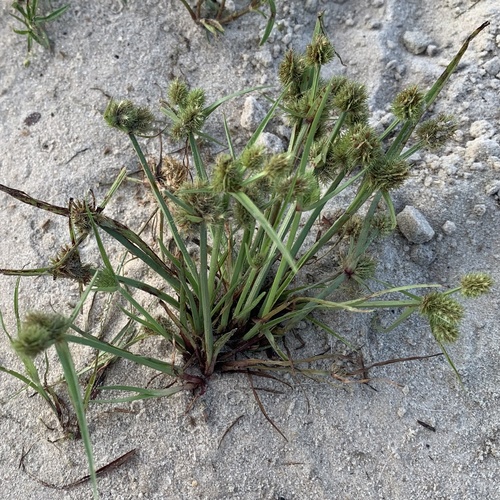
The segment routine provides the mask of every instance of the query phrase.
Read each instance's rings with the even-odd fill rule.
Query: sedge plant
[[[85,444],[95,488],[95,469],[84,414],[88,405],[169,396],[183,390],[204,391],[213,372],[287,372],[330,376],[329,371],[308,367],[326,355],[292,360],[282,338],[300,322],[307,319],[349,346],[349,340],[314,316],[317,310],[343,311],[354,314],[397,308],[402,314],[386,331],[403,323],[411,314],[419,314],[429,321],[430,331],[454,369],[445,345],[458,339],[463,307],[455,295],[473,298],[489,291],[493,281],[483,273],[466,274],[456,288],[444,291],[437,285],[386,285],[374,292],[367,285],[374,277],[375,263],[366,252],[374,241],[390,233],[397,224],[390,192],[402,185],[411,171],[406,159],[418,149],[439,147],[456,129],[452,117],[427,113],[473,39],[487,26],[487,22],[472,33],[434,85],[426,92],[414,86],[404,90],[393,100],[394,121],[380,134],[369,125],[367,93],[363,85],[338,75],[326,80],[321,75],[322,67],[337,56],[323,29],[320,17],[304,54],[288,50],[278,72],[283,87],[260,125],[241,150],[236,150],[225,119],[226,149],[211,164],[205,161],[201,146],[212,138],[203,131],[206,120],[226,99],[244,94],[244,90],[207,106],[204,91],[174,79],[161,110],[170,125],[167,133],[172,141],[182,143],[185,152],[182,162],[170,159],[169,170],[155,169],[147,160],[139,139],[151,133],[156,122],[150,110],[128,101],[111,100],[103,115],[108,125],[128,136],[156,205],[160,223],[153,242],[104,213],[107,204],[126,177],[124,169],[99,206],[86,199],[71,201],[68,207],[52,205],[0,184],[0,189],[19,200],[69,219],[71,241],[44,269],[0,270],[4,274],[22,276],[43,274],[77,280],[84,289],[79,303],[69,318],[51,313],[29,313],[24,321],[19,320],[17,337],[11,337],[12,345],[21,358],[29,375],[14,374],[47,399],[31,359],[53,344],[59,356]],[[103,338],[78,325],[78,315],[90,295],[120,296],[128,326],[111,338]],[[119,385],[95,385],[98,371],[123,358],[172,378],[172,383],[161,389]],[[273,117],[282,111],[289,116],[291,131],[287,152],[270,155],[257,141]],[[127,276],[125,261],[115,264],[107,251],[102,234],[109,235],[124,247],[129,257],[140,260],[149,271],[150,282]],[[94,348],[97,354],[88,386],[81,390],[69,347],[72,343]],[[308,285],[299,278],[313,262],[335,251],[338,264],[327,277]],[[175,354],[171,361],[130,351],[152,335],[168,340]],[[350,199],[335,219],[312,240],[308,237],[318,225],[326,205],[350,194]],[[82,263],[77,246],[90,235],[96,239],[102,264],[96,269]],[[139,291],[151,298],[148,307],[136,297]],[[345,300],[346,288],[357,294]],[[96,396],[110,392],[121,397]],[[275,356],[261,356],[262,350]]]
[[[25,36],[27,41],[27,56],[24,63],[27,67],[30,63],[30,59],[34,41],[49,50],[50,42],[47,34],[45,30],[45,24],[53,21],[60,17],[70,7],[67,5],[58,8],[47,14],[43,14],[39,0],[26,0],[26,4],[16,1],[12,3],[12,8],[16,11],[10,15],[25,26],[21,29],[14,29],[15,33]]]

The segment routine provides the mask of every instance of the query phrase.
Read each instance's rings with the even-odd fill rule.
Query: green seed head
[[[461,291],[462,295],[468,298],[475,298],[479,296],[490,292],[491,287],[493,286],[493,282],[492,278],[488,275],[484,273],[471,273],[464,276],[461,280]]]
[[[364,85],[346,79],[340,86],[333,99],[333,104],[339,111],[348,113],[349,123],[362,123],[366,122],[368,115],[368,108],[367,103],[368,95]]]
[[[216,192],[223,192],[227,193],[240,191],[242,186],[243,178],[241,165],[233,160],[231,156],[227,154],[222,154],[217,157],[212,176],[212,186]]]
[[[171,133],[174,139],[179,140],[185,139],[190,134],[194,134],[199,132],[203,126],[206,118],[206,117],[201,107],[195,106],[188,106],[181,109],[178,114],[178,121],[175,122],[171,129]]]
[[[430,323],[431,331],[436,340],[441,343],[452,343],[456,341],[459,337],[459,331],[456,325],[449,324],[443,322],[435,321]]]
[[[313,172],[307,172],[302,175],[296,175],[294,174],[282,179],[278,180],[275,185],[275,193],[280,198],[284,198],[289,195],[291,199],[296,200],[299,209],[305,208],[319,199],[320,194],[320,190],[317,179]]]
[[[154,120],[154,117],[147,107],[138,107],[131,100],[115,101],[111,98],[104,113],[104,118],[108,125],[128,134],[142,135],[150,131]]]
[[[330,41],[325,35],[321,34],[316,34],[311,43],[307,46],[305,56],[305,64],[309,66],[322,65],[326,64],[332,60],[335,54],[335,51]]]
[[[172,105],[181,107],[185,107],[187,100],[188,92],[188,88],[185,82],[181,81],[181,80],[177,78],[171,82],[168,91],[168,96],[169,100]]]
[[[410,119],[415,121],[419,119],[424,109],[424,96],[417,86],[412,86],[406,89],[405,89],[397,95],[392,105],[392,110],[396,117],[403,121]]]
[[[361,124],[357,124],[348,131],[345,138],[346,141],[350,142],[350,150],[351,164],[356,165],[367,166],[382,155],[380,142],[377,135],[372,128],[367,125]]]
[[[207,181],[196,179],[192,183],[188,182],[179,188],[176,194],[184,203],[190,207],[190,211],[180,206],[176,206],[175,211],[175,217],[176,223],[185,233],[192,234],[196,234],[199,229],[199,224],[204,222],[210,225],[219,224],[223,221],[224,214],[220,195],[214,191]]]
[[[353,168],[351,142],[348,136],[344,134],[332,143],[328,143],[326,154],[324,159],[316,157],[313,161],[314,171],[321,182],[326,183],[330,182],[343,170],[348,171]],[[324,138],[318,142],[318,147],[321,147],[322,142],[326,140],[326,138]]]
[[[424,146],[432,150],[440,148],[451,138],[452,138],[458,127],[457,123],[451,115],[440,114],[437,118],[428,120],[421,124],[416,131],[417,136],[424,144]]]
[[[362,255],[364,256],[360,257],[357,263],[354,274],[362,280],[365,281],[370,279],[374,277],[376,269],[376,261],[372,258],[366,255]]]
[[[99,271],[95,283],[95,287],[101,291],[112,292],[116,291],[118,287],[118,284],[115,276],[108,268],[104,268]]]
[[[197,88],[190,91],[187,96],[186,103],[186,107],[190,107],[197,108],[201,111],[205,104],[206,100],[205,91],[199,88]]]
[[[393,224],[390,217],[384,214],[376,214],[372,220],[372,227],[374,231],[376,231],[377,235],[383,238],[393,233],[394,229]]]
[[[295,95],[300,89],[300,87],[305,68],[303,59],[296,55],[292,49],[291,49],[286,52],[278,71],[278,76],[283,86],[290,85],[290,94]]]
[[[458,325],[463,317],[463,307],[457,301],[442,293],[436,292],[431,292],[423,298],[420,308],[420,313],[427,317],[433,334],[438,342],[453,342],[459,337]]]
[[[366,178],[374,190],[389,190],[399,188],[409,176],[409,168],[407,163],[403,160],[397,158],[389,159],[382,157],[370,165]]]
[[[362,216],[358,214],[354,214],[345,222],[343,229],[343,235],[349,237],[356,237],[360,234],[363,224],[364,220]]]
[[[249,147],[245,148],[240,157],[240,162],[244,169],[252,171],[260,171],[263,167],[266,157],[265,148],[262,146],[253,144]]]
[[[268,158],[264,168],[264,172],[269,179],[274,180],[286,176],[290,171],[292,163],[290,156],[286,153],[282,153],[280,154],[274,155]]]
[[[33,312],[28,314],[19,331],[18,338],[12,341],[13,348],[20,354],[34,357],[48,348],[62,338],[69,326],[67,319],[60,315],[56,314],[49,314]]]
[[[235,202],[233,206],[233,215],[237,222],[239,227],[253,227],[256,221],[253,215],[242,205],[238,202]],[[264,202],[262,194],[262,190],[254,184],[248,186],[248,185],[243,188],[243,192],[248,196],[260,210],[263,206]]]

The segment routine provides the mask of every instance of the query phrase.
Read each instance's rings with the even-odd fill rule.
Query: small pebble
[[[493,125],[490,121],[486,120],[478,120],[471,123],[469,131],[470,135],[474,138],[482,137],[488,139],[495,135],[496,131]]]
[[[271,133],[263,132],[259,137],[256,142],[257,145],[261,145],[266,149],[268,153],[273,154],[278,154],[284,152],[284,146],[282,140],[277,136]]]
[[[426,34],[420,31],[414,30],[416,31],[406,31],[403,35],[403,43],[406,49],[411,53],[418,55],[424,53],[432,41],[430,39]]]
[[[307,12],[316,12],[318,8],[318,0],[306,0],[305,5],[304,7]]]
[[[500,72],[500,58],[497,56],[493,57],[493,58],[486,62],[482,65],[483,67],[490,75],[495,76],[499,74]]]
[[[473,209],[473,214],[476,216],[480,217],[484,215],[486,211],[486,206],[483,204],[476,204]]]
[[[488,196],[492,196],[500,192],[500,180],[496,180],[486,186],[485,191]]]
[[[456,230],[457,228],[455,223],[451,221],[447,220],[443,225],[442,228],[443,232],[447,235],[451,235],[456,232]]]
[[[491,156],[495,156],[500,157],[500,145],[495,141],[491,139],[484,139],[483,137],[479,137],[471,141],[467,142],[466,147],[465,156],[468,160],[472,162],[477,161],[484,161],[488,160]]]
[[[262,105],[260,104],[254,96],[250,96],[246,98],[240,120],[240,124],[244,129],[252,131],[256,129],[265,117],[266,116],[266,112]]]
[[[431,226],[420,211],[414,207],[409,205],[404,208],[404,210],[397,215],[397,223],[399,228],[402,233],[410,242],[418,244],[425,243],[429,241],[433,238],[435,233]]]

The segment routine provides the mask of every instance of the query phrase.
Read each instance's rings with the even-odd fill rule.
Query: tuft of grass
[[[182,145],[182,161],[168,161],[169,169],[154,168],[146,159],[139,140],[155,128],[155,115],[130,101],[110,101],[103,115],[108,125],[127,135],[139,161],[158,214],[158,230],[152,243],[140,233],[104,214],[105,208],[128,175],[123,169],[100,205],[83,198],[69,203],[68,207],[55,206],[0,184],[0,190],[25,203],[69,219],[71,241],[42,269],[4,270],[0,273],[19,276],[42,275],[75,279],[83,289],[81,297],[69,318],[43,312],[28,314],[24,322],[20,319],[17,286],[14,306],[18,325],[17,338],[8,336],[25,367],[26,375],[1,367],[39,393],[57,413],[52,393],[41,379],[32,358],[55,345],[84,442],[96,497],[96,472],[85,415],[87,405],[171,396],[182,390],[205,391],[208,380],[216,372],[238,372],[275,374],[281,372],[348,381],[361,373],[365,382],[367,368],[341,372],[316,366],[331,354],[292,360],[283,338],[302,320],[308,320],[351,348],[349,340],[317,319],[314,313],[324,310],[366,314],[380,309],[400,309],[400,317],[384,331],[398,327],[412,314],[420,314],[429,321],[430,330],[454,370],[458,373],[443,344],[456,341],[463,308],[452,294],[473,298],[488,292],[493,281],[482,273],[467,274],[456,288],[442,292],[436,284],[391,285],[374,279],[375,261],[368,255],[371,244],[395,229],[396,220],[390,192],[401,185],[408,176],[407,151],[440,146],[454,128],[449,117],[428,118],[426,114],[463,56],[471,40],[487,26],[487,22],[472,33],[432,88],[426,92],[411,88],[394,98],[395,120],[379,135],[369,126],[366,88],[343,77],[321,78],[322,66],[335,56],[335,50],[324,34],[320,16],[305,54],[287,53],[278,73],[283,87],[260,125],[241,150],[236,150],[227,123],[223,121],[227,149],[212,162],[204,161],[202,144],[217,142],[202,130],[207,119],[223,103],[250,90],[238,92],[207,105],[204,92],[178,80],[172,82],[161,111],[169,123],[168,137]],[[79,326],[78,317],[90,298],[118,296],[127,325],[113,336],[104,337]],[[120,385],[100,385],[107,369],[122,358],[151,369],[172,381],[163,389]],[[287,152],[269,155],[258,143],[258,139],[277,112],[285,112],[290,118],[291,130]],[[335,252],[337,265],[329,276],[309,284],[301,280],[309,266]],[[169,360],[139,354],[141,345],[153,335],[169,342],[175,355]],[[336,218],[310,238],[322,220],[322,212],[327,203],[349,193],[353,194]],[[81,262],[77,247],[88,237],[96,239],[101,263],[96,269]],[[77,371],[70,351],[72,343],[90,347],[97,353],[94,364]],[[126,260],[137,259],[148,269],[150,281],[131,278],[126,273]],[[101,235],[107,234],[126,249],[122,261],[114,263]],[[91,373],[85,388],[79,386],[82,373]],[[139,300],[137,292],[148,295],[150,301]],[[432,289],[422,296],[420,290]],[[373,364],[378,366],[399,360]]]
[[[47,14],[42,14],[42,10],[39,0],[26,0],[26,4],[16,1],[11,4],[16,13],[11,13],[11,16],[24,25],[24,29],[14,29],[15,33],[25,36],[27,40],[27,56],[24,63],[27,67],[30,63],[30,59],[34,42],[50,50],[50,42],[45,29],[45,24],[53,21],[60,17],[70,7],[67,5],[63,6]]]

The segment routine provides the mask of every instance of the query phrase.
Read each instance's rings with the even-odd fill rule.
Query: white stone
[[[483,67],[490,75],[495,76],[499,74],[500,72],[500,59],[497,55],[491,59],[483,64]]]
[[[442,228],[443,232],[448,235],[455,233],[457,228],[455,223],[451,221],[447,220],[443,225]]]
[[[410,242],[419,244],[427,242],[433,238],[435,233],[434,231],[422,213],[414,207],[409,205],[404,208],[404,210],[397,215],[397,223],[400,230],[403,234]]]
[[[271,133],[267,132],[263,132],[259,137],[256,142],[257,145],[261,145],[266,149],[268,153],[273,154],[278,154],[284,152],[284,148],[283,143],[279,137]]]
[[[407,50],[412,53],[416,55],[424,53],[432,41],[426,34],[420,31],[414,30],[416,31],[406,31],[403,35],[403,43]]]
[[[241,125],[244,129],[252,131],[256,129],[266,116],[266,112],[262,105],[260,104],[254,96],[250,96],[245,99],[243,110],[241,115],[240,122]]]

